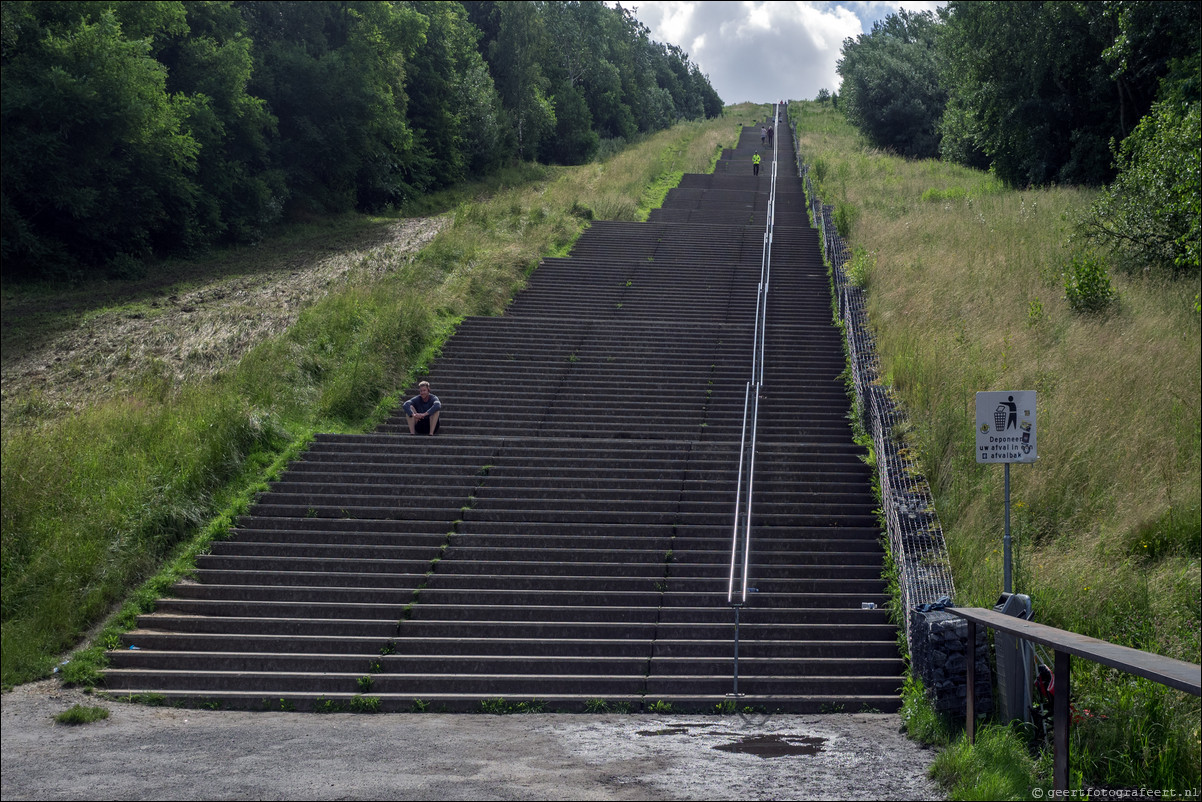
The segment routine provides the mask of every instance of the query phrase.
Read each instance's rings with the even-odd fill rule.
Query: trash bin
[[[1017,720],[1031,722],[1031,702],[1034,650],[1030,642],[1007,633],[995,631],[994,637],[998,691],[998,711],[1003,722]],[[1032,608],[1030,598],[1023,594],[1003,593],[993,610],[1026,620],[1031,620]]]

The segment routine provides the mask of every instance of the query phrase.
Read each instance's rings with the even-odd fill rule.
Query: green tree
[[[519,154],[525,159],[536,153],[549,159],[578,161],[590,148],[594,137],[583,128],[586,124],[598,137],[628,138],[642,132],[661,129],[681,119],[720,115],[723,103],[706,78],[679,47],[651,41],[648,29],[627,9],[590,1],[542,3],[464,0],[469,20],[481,30],[481,45],[511,122]],[[588,120],[577,113],[580,99],[584,102]],[[576,119],[564,119],[570,111]]]
[[[586,160],[595,148],[601,134],[608,136],[629,136],[633,131],[633,118],[624,101],[619,71],[609,59],[623,32],[614,22],[617,12],[594,2],[546,3],[542,8],[548,39],[552,43],[554,56],[544,68],[554,87],[553,93],[556,109],[556,142],[548,150],[554,160],[575,163]]]
[[[293,209],[334,213],[351,209],[372,210],[405,200],[430,181],[430,163],[415,146],[413,133],[407,118],[406,67],[424,41],[428,20],[408,5],[359,1],[290,2],[266,0],[238,5],[246,17],[254,43],[255,67],[250,86],[253,95],[263,98],[278,120],[279,140],[276,157],[286,175]]]
[[[556,89],[553,98],[555,109],[556,127],[554,136],[544,140],[540,155],[544,161],[566,164],[578,164],[586,162],[598,148],[599,136],[592,126],[592,116],[581,89],[562,83]]]
[[[1178,0],[1118,0],[1107,4],[1107,13],[1116,22],[1118,31],[1113,44],[1103,52],[1104,59],[1113,69],[1112,76],[1116,83],[1116,94],[1120,109],[1121,136],[1126,136],[1149,110],[1161,91],[1161,83],[1169,74],[1172,65],[1195,56],[1200,51],[1199,30],[1202,14],[1202,1],[1182,2]]]
[[[608,20],[611,27],[610,61],[617,70],[621,95],[619,104],[609,97],[594,111],[604,136],[629,138],[638,132],[658,130],[670,125],[675,115],[671,98],[658,86],[653,61],[656,54],[656,43],[652,42],[649,29],[636,18],[630,10],[618,6]]]
[[[1202,208],[1202,105],[1199,94],[1199,57],[1196,52],[1192,58],[1178,63],[1174,74],[1165,83],[1164,96],[1114,151],[1119,174],[1094,205],[1085,225],[1092,237],[1126,251],[1140,266],[1149,265],[1180,274],[1199,274]]]
[[[413,57],[404,87],[409,98],[409,122],[413,130],[413,154],[430,179],[417,183],[423,191],[431,185],[447,185],[463,179],[468,169],[462,108],[458,105],[457,84],[467,66],[463,62],[468,54],[476,54],[475,36],[471,35],[463,6],[449,2],[421,2],[412,5],[427,21],[427,32]]]
[[[272,148],[276,141],[276,122],[263,101],[246,93],[253,67],[252,44],[244,18],[228,0],[186,3],[187,30],[170,37],[158,47],[157,58],[168,71],[167,90],[174,95],[181,94],[188,99],[183,125],[199,145],[196,174],[198,184],[197,225],[191,236],[201,244],[213,241],[253,241],[279,218],[286,193],[284,174],[271,163]]]
[[[944,157],[975,166],[990,165],[1001,178],[1014,185],[1060,183],[1102,184],[1115,176],[1110,140],[1124,138],[1149,110],[1170,62],[1197,52],[1200,3],[1151,0],[1140,2],[968,2],[953,0],[942,13],[939,46],[949,98],[943,119],[941,149]]]
[[[972,145],[952,152],[967,153],[974,148],[984,153],[999,176],[1010,184],[1101,183],[1113,176],[1108,141],[1122,129],[1111,71],[1101,55],[1114,41],[1118,26],[1103,4],[1082,2],[963,2],[952,0],[939,38],[952,112],[944,129]]]
[[[153,39],[184,31],[183,5],[176,3],[115,4],[9,2],[3,6],[3,50],[0,56],[0,118],[2,122],[2,246],[5,275],[65,275],[106,264],[117,270],[150,252],[178,247],[192,226],[198,191],[193,179],[199,147],[184,125],[191,108],[187,98],[167,93],[165,68],[152,57]]]
[[[724,105],[720,97],[710,82],[708,76],[704,74],[696,64],[690,64],[690,75],[693,95],[699,99],[701,104],[701,114],[708,119],[722,115]]]
[[[841,76],[845,115],[874,145],[908,157],[931,158],[939,155],[939,128],[948,94],[941,82],[936,40],[937,22],[931,12],[911,13],[904,10],[875,23],[871,32],[844,41],[837,70]]]
[[[549,83],[540,60],[550,49],[542,19],[535,4],[526,0],[496,4],[497,36],[489,45],[489,62],[492,67],[495,81],[505,107],[511,116],[518,158],[531,160],[537,156],[541,142],[555,130],[556,114],[548,95]]]

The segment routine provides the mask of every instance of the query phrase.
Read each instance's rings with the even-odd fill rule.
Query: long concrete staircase
[[[737,698],[733,691],[735,618],[727,599],[745,388],[750,362],[770,171],[751,175],[759,130],[748,128],[711,175],[688,175],[646,223],[595,222],[566,258],[546,259],[503,317],[467,319],[448,342],[428,377],[444,404],[439,437],[411,437],[400,413],[369,435],[321,436],[183,582],[111,652],[106,687],[115,694],[236,708],[406,710],[754,710],[805,712],[897,709],[902,666],[889,618],[870,474],[850,436],[839,331],[832,325],[828,282],[799,181],[784,164],[777,185],[772,272],[756,461],[750,600],[739,612]],[[788,130],[781,128],[780,153],[792,153]]]

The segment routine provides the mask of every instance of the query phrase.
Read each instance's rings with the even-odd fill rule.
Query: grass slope
[[[822,202],[833,204],[855,254],[856,278],[867,290],[869,312],[885,372],[911,412],[912,429],[906,435],[932,485],[950,551],[958,604],[992,607],[1002,589],[1003,472],[999,466],[977,465],[973,451],[975,391],[1034,390],[1038,393],[1039,461],[1011,468],[1015,591],[1031,595],[1037,621],[1196,663],[1200,660],[1199,627],[1202,610],[1199,566],[1202,342],[1198,312],[1199,280],[1125,274],[1109,276],[1118,300],[1099,314],[1076,313],[1066,298],[1065,273],[1084,259],[1106,266],[1106,254],[1088,254],[1074,224],[1095,197],[1093,191],[1069,187],[1008,190],[989,174],[937,161],[908,161],[870,149],[829,104],[795,103],[802,158],[812,166]],[[1074,705],[1108,715],[1084,720],[1077,729],[1074,763],[1091,781],[1179,788],[1199,785],[1199,700],[1081,661],[1074,662]]]
[[[381,419],[427,365],[463,316],[499,314],[543,256],[565,253],[591,219],[640,219],[682,172],[709,172],[722,146],[732,145],[752,109],[735,109],[715,121],[682,124],[648,138],[599,163],[570,168],[522,167],[429,199],[407,214],[451,211],[453,221],[414,258],[389,247],[389,219],[336,220],[328,238],[313,237],[321,222],[274,241],[190,266],[167,265],[140,284],[121,287],[5,289],[5,359],[24,355],[64,333],[85,327],[110,307],[137,303],[147,308],[213,279],[237,274],[283,272],[344,253],[354,261],[317,298],[309,300],[285,329],[238,345],[238,356],[210,354],[211,370],[182,374],[139,347],[114,375],[79,376],[70,407],[45,403],[46,391],[6,392],[0,463],[4,503],[0,512],[3,563],[2,610],[2,677],[5,687],[43,676],[123,599],[129,600],[97,640],[90,662],[70,674],[80,680],[94,675],[98,651],[187,570],[212,538],[224,536],[235,517],[316,431],[365,431]]]

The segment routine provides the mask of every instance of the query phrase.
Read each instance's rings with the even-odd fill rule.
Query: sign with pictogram
[[[1005,392],[976,392],[976,462],[981,463],[1028,463],[1036,461],[1036,391],[1009,391]]]

